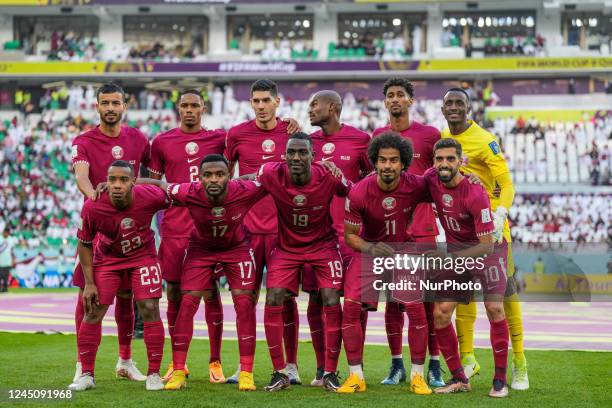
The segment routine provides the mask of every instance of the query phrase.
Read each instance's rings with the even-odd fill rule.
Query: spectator
[[[15,264],[15,257],[13,251],[17,243],[17,238],[10,236],[10,230],[6,227],[0,237],[0,292],[7,292],[8,290],[10,271]]]

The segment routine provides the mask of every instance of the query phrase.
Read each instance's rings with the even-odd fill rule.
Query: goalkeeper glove
[[[508,214],[508,210],[503,206],[499,206],[493,214],[494,230],[493,234],[493,238],[495,243],[501,243],[503,239],[503,234],[505,222]]]

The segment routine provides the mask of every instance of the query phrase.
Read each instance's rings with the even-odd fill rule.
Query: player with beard
[[[153,140],[151,148],[151,160],[148,166],[152,178],[160,180],[163,175],[168,183],[184,183],[197,182],[200,177],[200,163],[202,158],[210,154],[223,154],[226,134],[224,130],[209,130],[202,127],[201,120],[206,108],[198,90],[186,90],[181,93],[178,102],[178,109],[180,120],[180,126],[159,135]],[[163,277],[167,285],[168,308],[167,312],[168,328],[171,340],[173,339],[176,320],[181,302],[181,286],[183,261],[193,226],[193,221],[187,208],[181,207],[173,207],[164,212],[160,227],[161,243],[159,249],[159,256]],[[208,329],[210,345],[209,368],[209,382],[214,383],[225,383],[221,362],[221,344],[223,328],[223,309],[219,293],[217,289],[205,292],[205,317]],[[170,362],[167,372],[164,376],[164,380],[168,380],[172,374],[174,363]],[[189,370],[185,367],[187,375]]]
[[[365,333],[360,323],[360,315],[363,309],[376,311],[379,293],[373,289],[374,281],[381,277],[373,273],[373,258],[394,256],[399,245],[409,240],[408,229],[419,203],[431,201],[425,180],[421,177],[407,172],[413,157],[411,142],[394,132],[386,132],[371,140],[368,150],[368,155],[376,170],[376,174],[371,174],[353,186],[346,201],[345,228],[346,243],[361,255],[355,256],[345,276],[342,332],[350,373],[345,383],[338,389],[339,393],[363,392],[367,389],[362,369],[363,357],[362,343]],[[428,326],[424,306],[420,300],[402,303],[410,322],[408,337],[412,365],[409,391],[421,395],[427,395],[433,393],[425,381],[423,372],[427,348]]]
[[[282,120],[275,115],[280,103],[277,86],[273,81],[262,79],[251,84],[250,101],[255,115],[255,119],[244,122],[231,128],[227,134],[225,156],[230,163],[230,174],[233,174],[234,165],[238,164],[239,176],[256,173],[263,164],[270,162],[279,162],[284,161],[285,146],[289,135],[299,130],[297,123],[294,119]],[[251,235],[251,243],[254,249],[256,265],[256,281],[259,291],[263,277],[263,272],[270,260],[271,253],[277,243],[277,224],[276,209],[272,197],[266,197],[246,215],[244,222]],[[283,314],[284,330],[283,338],[285,350],[287,354],[287,365],[286,370],[292,384],[301,384],[297,364],[299,317],[296,300],[289,295],[284,304]],[[227,383],[236,383],[240,370],[239,366],[235,374],[227,379]]]
[[[112,163],[107,172],[108,192],[102,193],[96,201],[88,199],[83,206],[81,224],[77,233],[79,261],[83,271],[85,283],[82,297],[85,315],[80,325],[77,338],[78,350],[82,365],[82,372],[68,388],[74,391],[83,391],[95,387],[94,369],[97,352],[101,341],[102,321],[117,292],[125,280],[130,282],[138,308],[144,322],[144,338],[149,364],[146,382],[146,390],[162,390],[164,386],[159,373],[163,353],[164,339],[164,329],[159,312],[159,300],[162,290],[161,273],[156,252],[154,234],[150,227],[152,219],[156,212],[169,206],[169,202],[163,192],[153,186],[135,186],[135,171],[127,161],[117,160]],[[93,241],[97,237],[98,243],[94,246]]]
[[[332,90],[322,90],[312,95],[309,102],[309,112],[310,124],[322,128],[310,135],[313,143],[313,147],[317,160],[333,162],[348,180],[355,183],[371,171],[372,167],[367,156],[367,148],[370,138],[368,134],[352,126],[339,122],[342,109],[342,100],[339,94]],[[311,382],[311,386],[323,386],[323,367],[325,359],[325,347],[323,333],[322,304],[320,295],[316,289],[316,281],[312,268],[306,267],[302,274],[302,287],[304,291],[309,292],[309,299],[307,314],[312,340],[317,362],[317,371],[315,379]],[[338,234],[343,265],[345,271],[352,260],[353,250],[344,243],[344,198],[334,197],[331,206],[331,214],[334,228]],[[364,333],[367,322],[367,311],[363,310],[361,318],[362,326]]]
[[[477,260],[481,256],[482,267],[461,271],[457,268],[438,272],[437,282],[441,282],[451,279],[459,283],[477,279],[481,282],[485,308],[490,324],[490,337],[494,360],[495,372],[489,396],[499,398],[507,397],[506,373],[508,354],[509,332],[504,310],[503,300],[506,289],[507,251],[508,245],[504,240],[498,245],[494,244],[495,225],[487,192],[482,185],[472,184],[458,171],[463,164],[461,144],[451,138],[441,140],[435,145],[434,152],[435,168],[427,171],[424,176],[445,232],[448,254],[431,254],[427,255]],[[434,323],[438,342],[453,377],[449,384],[434,391],[441,394],[471,391],[471,386],[461,363],[455,331],[451,320],[453,312],[458,303],[466,304],[473,296],[472,291],[452,290],[436,290],[435,297]]]
[[[393,131],[410,140],[413,147],[413,158],[407,172],[417,175],[423,175],[426,170],[433,166],[433,146],[440,138],[440,133],[436,128],[422,124],[410,118],[410,108],[414,102],[414,87],[409,81],[403,78],[391,78],[383,85],[384,103],[389,115],[389,125],[373,131],[373,137],[388,131]],[[392,364],[388,375],[381,383],[388,385],[396,385],[405,380],[406,376],[402,355],[402,338],[404,323],[404,319],[400,303],[387,301],[385,311],[385,325],[392,358]],[[415,209],[414,220],[410,227],[409,239],[414,242],[435,245],[437,233],[436,218],[430,203],[422,203]],[[429,368],[427,376],[429,384],[436,387],[444,385],[439,362],[439,351],[437,347],[433,330],[433,303],[426,302],[425,306],[430,329],[428,344],[430,357]]]
[[[326,389],[334,391],[340,386],[336,372],[341,343],[341,308],[338,295],[343,283],[343,272],[337,234],[333,228],[330,212],[331,201],[334,195],[345,197],[350,189],[349,182],[343,177],[336,177],[320,164],[312,163],[314,156],[310,135],[299,132],[292,135],[287,142],[285,155],[286,161],[282,163],[265,163],[258,173],[257,179],[271,196],[276,204],[279,230],[278,247],[273,251],[268,268],[266,285],[267,289],[264,322],[266,337],[274,371],[269,385],[265,387],[265,391],[278,391],[289,387],[290,381],[285,369],[285,358],[282,346],[283,338],[283,305],[287,292],[297,296],[299,289],[299,276],[304,264],[313,267],[323,304],[324,327],[326,348],[323,381]]]
[[[471,106],[469,95],[461,88],[451,88],[444,96],[441,110],[449,126],[442,131],[442,137],[456,139],[463,146],[463,159],[462,170],[472,172],[481,179],[489,195],[494,213],[495,230],[494,237],[496,242],[506,241],[508,256],[508,283],[504,307],[511,336],[513,356],[513,365],[511,389],[526,390],[529,386],[527,363],[524,353],[522,316],[521,305],[513,275],[515,270],[511,249],[511,235],[507,215],[513,202],[515,191],[510,172],[502,151],[494,135],[483,129],[469,117]],[[476,375],[480,368],[473,353],[474,343],[474,327],[476,316],[476,304],[471,302],[466,305],[458,304],[456,319],[458,335],[463,367],[468,377]]]
[[[255,263],[248,235],[243,225],[244,214],[267,193],[256,182],[237,179],[231,181],[227,161],[222,155],[212,154],[202,159],[199,181],[184,183],[169,183],[148,179],[139,179],[139,183],[155,184],[167,193],[173,204],[184,206],[189,212],[194,225],[186,251],[181,286],[183,294],[172,343],[174,370],[165,388],[169,390],[177,390],[186,386],[186,361],[189,345],[193,335],[194,317],[202,297],[210,296],[217,286],[215,274],[215,267],[221,264],[229,283],[235,308],[241,371],[238,382],[240,391],[252,391],[256,389],[253,377],[253,365],[255,349],[256,327],[255,304]]]
[[[106,181],[108,169],[112,162],[119,159],[126,161],[132,165],[137,176],[141,164],[147,165],[150,157],[150,148],[147,138],[137,129],[121,125],[121,121],[126,108],[124,90],[116,84],[108,83],[100,87],[96,92],[97,102],[96,107],[100,120],[100,124],[78,136],[72,143],[72,163],[78,188],[83,194],[85,199],[94,197],[96,185]],[[117,293],[117,299],[115,307],[115,318],[118,330],[119,356],[116,368],[117,377],[128,378],[135,381],[143,381],[147,378],[138,370],[131,358],[131,344],[134,322],[134,310],[130,283],[127,279]],[[78,262],[74,271],[73,284],[80,288],[75,311],[75,318],[77,337],[84,314],[82,296],[85,283],[81,266]],[[81,374],[81,364],[78,359],[74,380]],[[98,239],[94,239],[94,247]]]

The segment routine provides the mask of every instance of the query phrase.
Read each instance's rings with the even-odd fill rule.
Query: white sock
[[[125,360],[121,358],[119,358],[119,359],[121,363],[125,363],[128,364],[132,362],[132,361],[131,357],[130,359],[125,359]]]
[[[240,362],[237,367],[236,374],[235,372],[234,376],[238,376],[240,374],[241,370]]]
[[[357,365],[349,365],[349,373],[352,374],[356,374],[359,378],[363,380],[364,378],[361,364]]]
[[[440,355],[430,355],[430,360],[438,360],[439,362],[440,358]]]
[[[397,355],[393,355],[391,356],[393,360],[394,359],[402,359],[403,357],[403,355],[401,354]]]
[[[411,380],[417,374],[421,375],[422,377],[424,374],[424,365],[422,364],[412,364],[411,367]]]
[[[330,374],[332,373],[328,371],[324,371],[324,376],[328,374]]]
[[[296,371],[297,371],[297,365],[293,363],[287,363],[285,369],[285,370],[289,370],[292,369]]]

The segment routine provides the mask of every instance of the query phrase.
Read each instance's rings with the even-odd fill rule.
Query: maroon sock
[[[241,371],[253,372],[253,368],[256,345],[256,320],[255,305],[251,295],[243,294],[233,297],[234,305],[236,316],[237,335],[239,340],[238,344],[240,357],[240,367]]]
[[[342,340],[342,333],[341,329],[342,323],[342,312],[341,305],[340,304],[333,306],[324,306],[323,310],[324,328],[326,349],[324,371],[331,372],[335,372],[337,368],[340,351]]]
[[[409,321],[408,328],[408,340],[412,364],[416,364],[420,365],[424,364],[427,350],[428,331],[428,327],[425,309],[423,303],[412,303],[405,306]]]
[[[446,363],[454,378],[463,382],[469,382],[464,372],[461,364],[456,333],[452,322],[448,326],[441,328],[436,328],[436,335],[439,347],[445,359]]]
[[[223,327],[223,307],[221,301],[220,294],[216,297],[205,301],[205,317],[208,329],[210,345],[210,355],[209,362],[220,361],[221,359],[221,350]]]
[[[147,375],[159,373],[163,354],[165,335],[163,323],[162,323],[161,319],[153,322],[144,322],[144,342],[146,346],[148,359],[148,368]]]
[[[90,323],[83,321],[80,326],[79,330],[79,334],[77,338],[77,343],[80,360],[82,364],[82,373],[90,373],[93,377],[94,373],[95,363],[97,353],[101,340],[102,323]]]
[[[497,379],[506,382],[506,376],[509,340],[509,330],[506,319],[496,322],[490,322],[490,338],[493,352],[495,367],[495,374],[494,379]]]
[[[77,339],[77,345],[78,343],[78,336],[81,324],[83,320],[84,316],[84,310],[82,294],[79,290],[79,293],[77,297],[77,302],[75,306],[75,325],[76,331],[75,331]],[[81,362],[80,357],[78,351],[77,352],[77,361]]]
[[[115,305],[115,319],[117,326],[119,349],[119,355],[121,359],[127,360],[131,358],[132,351],[131,348],[131,343],[133,334],[134,322],[134,307],[132,298],[122,298],[117,295]]]
[[[438,346],[436,337],[435,333],[433,312],[435,304],[432,302],[424,302],[427,319],[428,327],[429,334],[428,332],[428,350],[430,356],[439,356],[440,350]]]
[[[283,339],[283,325],[282,314],[283,306],[272,306],[266,305],[264,311],[264,324],[267,343],[274,370],[279,371],[285,368],[285,362],[282,345]]]
[[[173,357],[173,368],[176,370],[184,370],[186,362],[189,346],[193,336],[194,322],[194,317],[197,312],[201,298],[186,293],[182,298],[178,315],[175,322],[174,335],[171,341]]]
[[[177,318],[181,304],[182,300],[175,301],[171,300],[167,300],[167,311],[166,315],[167,317],[168,331],[171,341],[172,341],[174,335]]]
[[[361,355],[363,359],[366,337],[366,333],[368,318],[369,315],[367,310],[362,310],[361,313],[360,318],[362,333]]]
[[[361,304],[351,301],[345,299],[342,320],[342,336],[347,360],[349,365],[357,365],[362,363],[363,332],[361,322]]]
[[[297,364],[298,339],[299,331],[299,316],[297,303],[294,297],[289,300],[286,300],[283,306],[283,315],[284,329],[283,336],[286,358],[286,363]]]
[[[398,355],[402,354],[402,339],[404,323],[404,315],[400,307],[400,304],[396,302],[387,302],[385,310],[385,325],[389,347],[392,355]]]
[[[322,307],[319,303],[313,302],[309,302],[307,310],[307,317],[310,329],[311,336],[317,364],[317,368],[323,368],[325,361],[325,340],[323,326]]]

